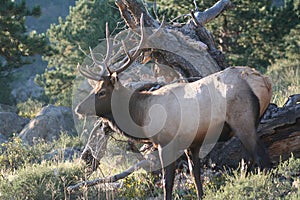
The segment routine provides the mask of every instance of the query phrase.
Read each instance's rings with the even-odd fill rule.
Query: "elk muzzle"
[[[84,116],[89,116],[96,115],[95,104],[95,96],[94,94],[90,94],[76,106],[75,111],[76,115],[78,115],[81,119]]]

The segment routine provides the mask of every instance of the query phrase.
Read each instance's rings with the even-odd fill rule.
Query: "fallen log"
[[[82,187],[89,187],[100,184],[107,183],[113,183],[128,176],[134,172],[142,168],[150,168],[152,164],[150,160],[142,160],[130,167],[126,170],[118,174],[111,176],[102,178],[98,178],[93,180],[89,180],[78,183],[74,185],[72,185],[67,188],[68,192],[78,189]]]

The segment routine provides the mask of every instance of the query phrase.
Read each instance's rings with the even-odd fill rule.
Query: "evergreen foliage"
[[[257,68],[263,71],[277,59],[290,58],[291,54],[294,56],[299,55],[299,36],[300,12],[300,3],[296,0],[285,0],[284,6],[275,8],[270,0],[261,1],[257,0],[252,1],[248,0],[240,0],[234,1],[235,7],[231,10],[226,11],[220,16],[207,24],[206,26],[213,34],[220,48],[228,58],[231,65],[246,65]],[[166,15],[167,19],[172,19],[181,14],[188,14],[193,7],[191,1],[169,1],[162,0],[158,1],[160,7],[159,10],[167,10],[158,14]],[[201,11],[213,5],[214,1],[201,1],[198,6]]]
[[[299,37],[298,35],[300,20],[299,2],[292,0],[286,0],[284,7],[273,7],[271,0],[261,1],[238,0],[240,1],[234,2],[235,8],[226,12],[206,25],[209,30],[212,31],[220,48],[228,58],[230,65],[247,65],[258,69],[264,71],[278,59],[292,58],[296,59],[299,54]],[[75,7],[70,8],[70,13],[65,20],[59,19],[59,23],[51,26],[47,33],[51,46],[54,50],[51,55],[44,58],[48,61],[48,68],[44,74],[36,78],[37,82],[45,88],[46,94],[50,98],[51,102],[61,105],[71,105],[71,97],[73,82],[76,75],[76,67],[77,63],[81,63],[86,55],[82,52],[88,52],[89,47],[95,47],[105,35],[105,22],[109,22],[110,30],[115,27],[117,22],[121,20],[117,9],[112,0],[107,1],[97,0],[78,0]],[[191,1],[179,1],[175,0],[169,1],[161,0],[157,1],[158,9],[158,15],[160,18],[164,15],[168,21],[178,16],[189,13],[195,7]],[[197,1],[200,10],[204,10],[212,5],[216,2],[212,0],[208,1]],[[148,8],[152,7],[151,1],[148,1]]]
[[[42,34],[38,35],[34,31],[27,33],[25,22],[25,16],[31,16],[38,17],[41,13],[40,7],[36,6],[29,10],[26,6],[25,0],[22,0],[21,3],[15,3],[15,1],[9,0],[2,0],[0,8],[0,39],[1,43],[0,54],[0,72],[2,71],[9,70],[14,68],[19,67],[25,62],[23,58],[24,56],[28,56],[36,54],[45,53],[47,49],[45,35]]]
[[[52,24],[47,33],[53,51],[51,55],[44,58],[48,61],[48,67],[44,74],[38,75],[36,79],[37,83],[45,88],[46,95],[50,98],[50,102],[62,105],[70,106],[72,93],[73,81],[76,76],[77,72],[76,68],[77,64],[82,62],[86,56],[84,52],[89,52],[89,47],[93,48],[100,43],[100,39],[105,38],[105,23],[108,22],[111,30],[116,27],[117,22],[121,21],[118,10],[114,4],[113,0],[106,1],[100,0],[78,0],[75,6],[70,8],[70,12],[64,21],[61,17],[58,24]]]

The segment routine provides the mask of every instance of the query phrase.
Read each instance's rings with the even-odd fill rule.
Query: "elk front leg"
[[[191,168],[190,166],[191,175],[193,176],[195,185],[197,190],[197,195],[199,199],[202,199],[203,193],[201,177],[201,165],[199,157],[199,153],[200,149],[198,148],[192,148],[191,151],[191,158],[193,163],[190,163]]]
[[[174,156],[174,151],[172,152],[168,151],[168,152],[161,149],[163,148],[159,147],[159,153],[162,169],[163,180],[164,194],[164,200],[171,200],[172,198],[172,191],[174,183],[175,174],[176,164],[176,160]],[[174,161],[169,164],[168,160],[169,162],[171,159]]]

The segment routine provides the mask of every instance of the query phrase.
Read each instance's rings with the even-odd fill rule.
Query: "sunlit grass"
[[[27,101],[20,103],[17,104],[17,109],[18,107],[19,112],[18,114],[23,117],[29,118],[31,119],[35,117],[37,113],[41,110],[43,106],[43,102],[38,101],[36,100],[28,99]]]
[[[273,83],[273,95],[272,102],[276,103],[278,106],[282,106],[286,101],[289,96],[293,94],[299,94],[300,92],[300,61],[296,60],[292,61],[286,60],[279,60],[281,61],[277,61],[274,65],[270,66],[266,74],[270,77]]]

